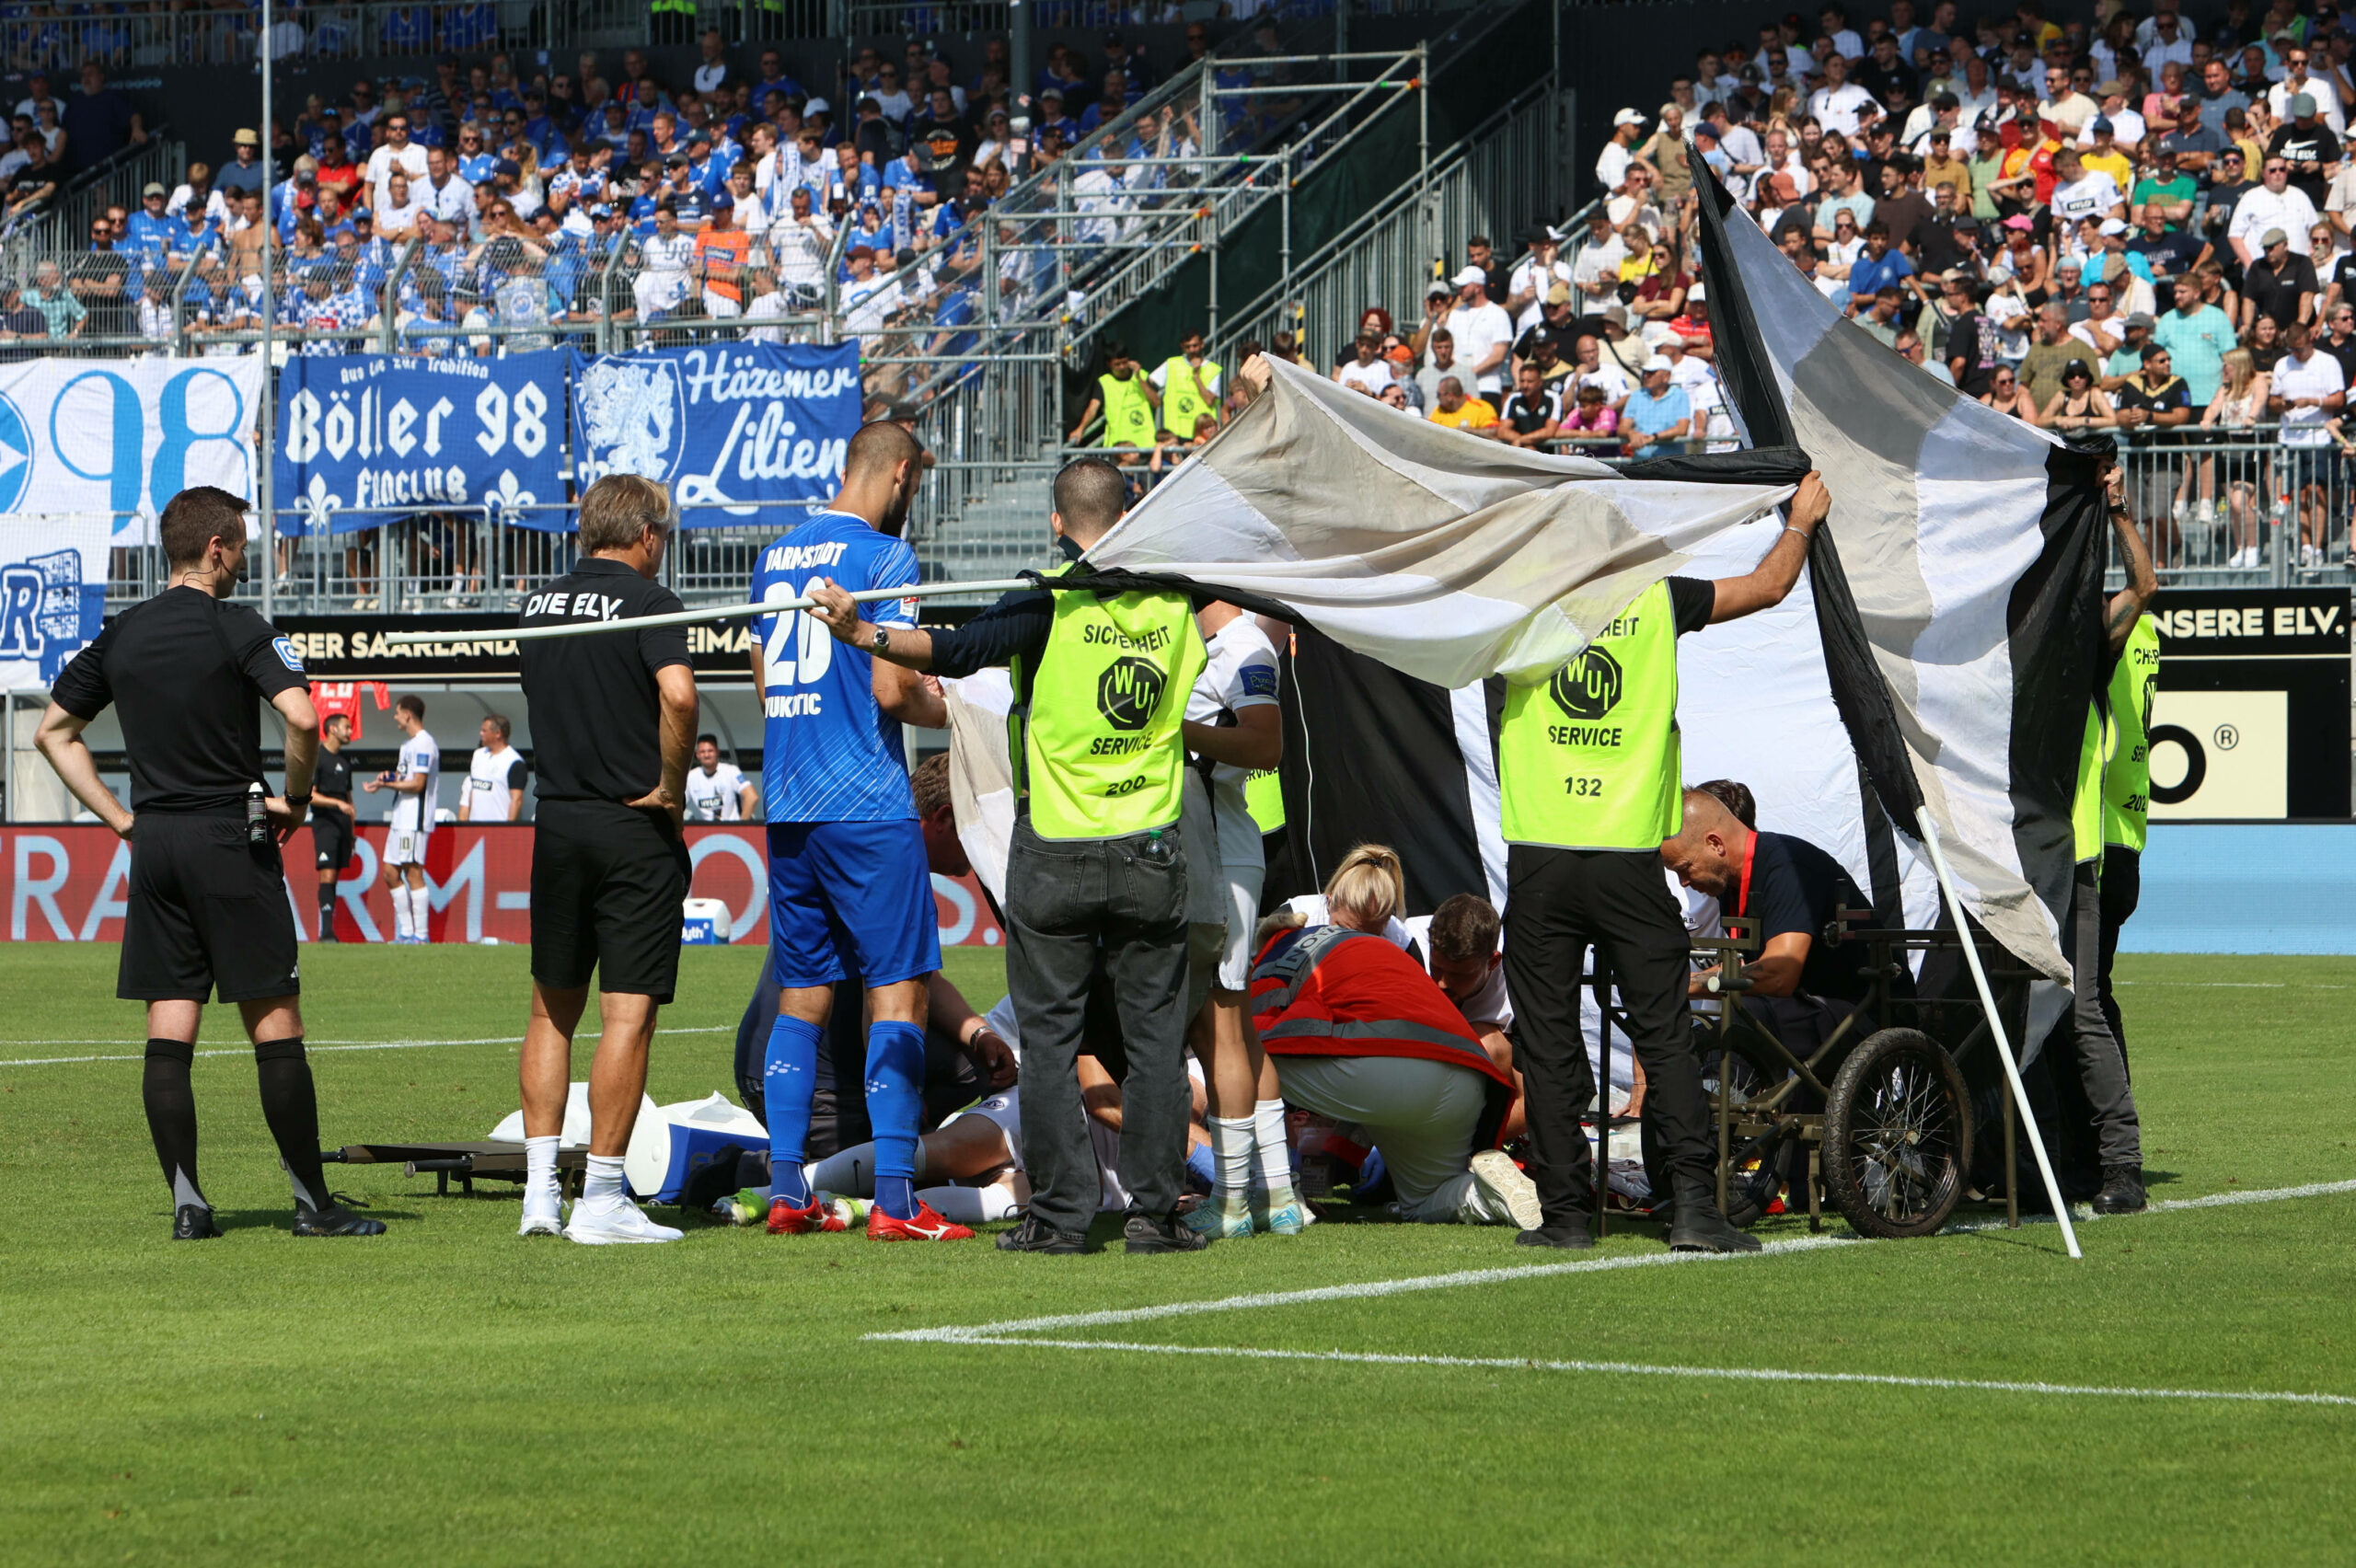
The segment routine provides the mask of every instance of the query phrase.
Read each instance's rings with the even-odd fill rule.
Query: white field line
[[[1657,1251],[1539,1265],[1457,1271],[1446,1274],[1045,1317],[984,1324],[870,1333],[869,1340],[941,1343],[1052,1343],[1005,1338],[1051,1330],[1089,1328],[1209,1313],[1392,1296],[1423,1291],[1627,1269],[1739,1262],[1820,1251],[1882,1244],[1873,1239],[1830,1234],[1769,1241],[1756,1253],[1723,1254]],[[2212,1194],[2152,1204],[2148,1215],[2356,1193],[2356,1180]],[[1948,1228],[1950,1235],[1999,1228],[2004,1221],[1992,1220]]]
[[[318,1052],[387,1051],[463,1045],[521,1044],[522,1037],[502,1036],[463,1039],[410,1039],[381,1041],[307,1041],[306,1051]],[[10,1067],[142,1060],[144,1053],[88,1055],[43,1058],[0,1059],[0,1067]],[[658,1029],[658,1036],[735,1032],[737,1024]],[[120,1041],[40,1040],[5,1043],[17,1047],[84,1044],[119,1044]],[[248,1055],[251,1046],[199,1050],[192,1054],[200,1057]]]
[[[2339,990],[2356,988],[2349,984],[2293,982],[2198,982],[2130,979],[2114,981],[2114,986],[2178,988],[2238,988]]]
[[[1600,1361],[1468,1357],[1170,1344],[1105,1341],[1038,1339],[1027,1337],[972,1337],[957,1343],[1072,1350],[1388,1366],[1584,1373],[1781,1383],[1820,1383],[2085,1397],[2356,1406],[2356,1396],[2261,1390],[2220,1390],[2158,1389],[1736,1367],[1714,1367]]]

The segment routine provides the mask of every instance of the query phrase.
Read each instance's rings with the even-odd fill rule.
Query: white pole
[[[269,620],[274,613],[275,551],[278,542],[273,477],[274,413],[271,366],[273,306],[271,280],[271,239],[275,219],[270,205],[275,190],[273,119],[272,0],[261,0],[260,100],[261,123],[258,129],[264,175],[260,257],[262,326],[259,459],[256,486],[261,525],[261,615]],[[232,279],[232,287],[241,286],[242,281]]]
[[[2023,1085],[1958,894],[1953,882],[1928,805],[1918,806],[1917,824],[1962,941],[1963,950],[1982,1005],[2009,1087],[2070,1257],[2077,1260],[2083,1256]]]
[[[722,607],[700,608],[653,617],[545,626],[528,628],[392,633],[378,640],[385,645],[540,640],[715,621],[740,620],[814,606],[815,600],[802,596]],[[859,591],[849,595],[853,601],[862,603],[907,598],[921,598],[965,593],[1002,593],[1037,587],[1030,578],[976,582],[945,582],[898,588]]]

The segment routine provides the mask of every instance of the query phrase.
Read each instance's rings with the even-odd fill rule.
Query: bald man
[[[1692,788],[1684,790],[1681,830],[1660,846],[1663,862],[1684,884],[1716,897],[1725,915],[1756,920],[1762,944],[1759,955],[1742,967],[1749,987],[1742,998],[1795,1053],[1805,1058],[1868,995],[1869,953],[1862,941],[1828,942],[1823,935],[1842,908],[1869,909],[1870,902],[1838,861],[1816,846],[1794,836],[1750,829],[1714,794]],[[1708,975],[1697,974],[1690,984],[1690,994],[1701,995]]]

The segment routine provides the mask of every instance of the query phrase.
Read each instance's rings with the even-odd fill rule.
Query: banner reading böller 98
[[[284,532],[348,531],[376,527],[413,512],[498,505],[514,525],[552,529],[571,527],[562,478],[565,354],[554,351],[494,358],[425,359],[373,354],[294,356],[282,371],[274,490]]]
[[[576,484],[583,489],[606,473],[629,472],[671,484],[688,527],[800,519],[776,510],[782,504],[826,500],[839,485],[847,445],[860,425],[862,405],[857,345],[718,344],[594,357],[573,356],[572,411]]]

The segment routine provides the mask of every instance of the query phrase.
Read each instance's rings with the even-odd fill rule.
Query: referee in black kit
[[[523,641],[522,680],[533,723],[539,776],[531,881],[533,997],[520,1067],[527,1164],[521,1236],[561,1234],[585,1244],[670,1241],[683,1233],[653,1223],[626,1197],[622,1162],[641,1099],[658,1008],[674,999],[682,909],[691,869],[679,824],[699,707],[684,628],[675,625],[623,635],[588,635]],[[639,476],[613,474],[594,483],[579,507],[580,563],[572,572],[528,597],[521,621],[525,628],[622,620],[683,611],[678,596],[653,582],[678,519],[664,488]],[[599,982],[603,1033],[589,1075],[592,1129],[584,1188],[567,1225],[560,1225],[556,1155],[569,1092],[572,1041],[594,971]]]
[[[179,492],[163,510],[159,532],[170,570],[166,591],[120,615],[59,674],[36,742],[76,799],[133,846],[118,997],[148,1004],[143,1098],[156,1148],[173,1194],[175,1239],[202,1239],[221,1235],[198,1181],[197,1129],[190,1067],[207,996],[237,1005],[255,1051],[263,1111],[294,1186],[295,1236],[380,1235],[386,1227],[338,1206],[324,1185],[314,1081],[306,1058],[298,999],[297,938],[279,845],[306,820],[319,732],[303,668],[290,643],[249,608],[223,602],[245,575],[247,504],[222,490],[202,486]],[[102,781],[81,732],[110,704],[116,708],[128,757],[134,813]],[[267,699],[284,720],[285,794],[265,798],[258,699]]]

